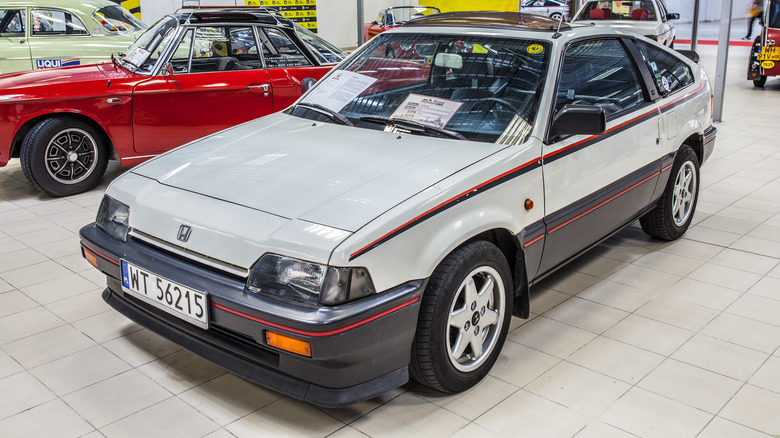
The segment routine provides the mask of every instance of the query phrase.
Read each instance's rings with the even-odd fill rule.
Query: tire
[[[550,15],[550,18],[556,20],[556,21],[560,21],[562,16],[562,14],[560,13],[554,13]]]
[[[108,160],[105,137],[94,128],[86,123],[72,118],[47,118],[36,124],[25,137],[21,145],[20,158],[23,172],[32,185],[40,191],[54,197],[68,196],[89,190],[97,186],[105,172]]]
[[[754,87],[759,88],[763,88],[766,82],[767,78],[768,77],[764,75],[760,75],[758,78],[753,80]]]
[[[688,145],[683,145],[676,156],[666,188],[655,208],[640,218],[640,223],[644,231],[649,235],[656,238],[670,241],[678,239],[686,232],[693,218],[698,199],[699,183],[699,162],[695,153]]]
[[[422,299],[417,329],[413,343],[410,376],[416,382],[446,393],[461,392],[474,386],[489,372],[499,355],[507,334],[512,312],[512,282],[509,265],[500,250],[492,244],[484,241],[478,241],[460,248],[445,258],[436,269],[430,279]]]

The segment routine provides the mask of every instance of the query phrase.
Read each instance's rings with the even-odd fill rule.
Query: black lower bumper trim
[[[406,366],[366,382],[344,388],[329,388],[301,380],[263,365],[259,362],[237,353],[240,347],[234,349],[222,339],[218,339],[208,331],[194,332],[187,327],[185,322],[164,320],[149,314],[148,310],[142,310],[129,300],[107,288],[102,295],[103,299],[113,308],[135,322],[168,339],[195,354],[243,378],[291,397],[324,407],[340,407],[356,403],[379,395],[391,389],[405,384],[409,379]]]

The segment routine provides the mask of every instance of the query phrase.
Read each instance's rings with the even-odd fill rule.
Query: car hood
[[[16,94],[20,91],[25,92],[21,97],[43,97],[45,96],[26,96],[34,90],[40,90],[42,93],[55,88],[68,89],[79,88],[73,84],[84,82],[89,82],[97,80],[104,81],[108,78],[101,70],[98,64],[87,64],[78,66],[17,72],[0,75],[0,94],[6,95],[11,94]],[[44,97],[57,97],[50,95]],[[105,82],[102,87],[105,88]]]
[[[311,121],[278,113],[221,132],[181,147],[135,168],[132,172],[155,180],[159,183],[268,213],[282,218],[301,220],[353,232],[396,205],[452,174],[505,147],[501,145],[400,134]]]

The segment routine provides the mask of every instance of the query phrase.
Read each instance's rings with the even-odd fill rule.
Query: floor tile
[[[539,317],[509,334],[508,339],[560,358],[566,358],[596,337],[596,335],[590,332],[544,317]]]
[[[567,407],[572,410],[590,417],[596,417],[631,388],[630,385],[571,363],[564,361],[526,386],[525,390]]]
[[[701,265],[702,261],[673,254],[659,251],[649,253],[631,263],[635,265],[658,271],[683,277],[690,273]]]
[[[47,402],[56,398],[56,395],[37,379],[28,372],[21,372],[4,378],[0,379],[0,394],[5,394],[0,399],[0,419],[4,419],[11,416]]]
[[[589,424],[574,437],[578,438],[635,438],[636,436],[612,426],[599,421],[595,421]]]
[[[541,282],[539,286],[550,289],[570,295],[574,295],[589,287],[599,281],[598,277],[564,269],[552,275]]]
[[[183,401],[175,397],[171,397],[164,401],[140,411],[102,428],[99,430],[108,438],[130,438],[158,436],[162,434],[167,438],[190,438],[196,436],[201,436],[218,429],[217,425]]]
[[[95,289],[94,285],[82,277],[74,273],[70,273],[62,277],[21,288],[20,291],[37,302],[43,304],[47,304],[56,301],[74,296],[87,291]]]
[[[634,314],[692,331],[697,331],[706,325],[716,317],[719,312],[714,309],[686,301],[680,300],[675,297],[676,288],[668,291],[663,295],[651,301],[635,312]]]
[[[541,397],[523,390],[520,390],[476,420],[475,423],[500,436],[516,436],[520,429],[524,435],[537,438],[552,437],[573,436],[580,430],[589,423],[589,417]],[[522,414],[518,413],[518,406],[523,406]]]
[[[14,270],[36,264],[40,263],[47,260],[46,256],[39,252],[29,248],[27,248],[16,251],[0,254],[0,273],[3,273],[3,277],[5,278],[7,273]]]
[[[116,312],[101,299],[101,290],[97,289],[93,289],[89,291],[45,305],[45,308],[52,312],[60,318],[69,323],[73,323],[92,316],[110,311]]]
[[[746,381],[767,359],[769,355],[760,352],[703,335],[696,335],[672,355],[674,359],[742,381]]]
[[[650,438],[655,437],[665,438],[670,437],[693,437],[705,426],[712,417],[712,415],[678,402],[639,388],[633,388],[604,413],[599,417],[601,421],[638,436]]]
[[[576,297],[572,298],[550,310],[545,312],[544,316],[594,333],[601,333],[608,329],[627,316],[627,312],[606,306]]]
[[[39,437],[76,438],[96,430],[76,412],[60,400],[53,400],[0,421],[0,430],[3,436],[13,437],[13,436],[30,438]]]
[[[731,245],[731,248],[742,251],[749,252],[770,257],[777,259],[780,259],[780,242],[748,236],[745,236],[740,238]]]
[[[751,385],[764,389],[780,393],[780,357],[775,356],[771,356],[748,381]]]
[[[570,298],[572,296],[567,294],[550,289],[543,288],[538,286],[531,287],[530,296],[530,306],[532,313],[541,314],[556,306]]]
[[[567,360],[586,368],[633,385],[639,381],[664,360],[663,356],[620,342],[604,337],[599,337],[588,344],[570,356]]]
[[[738,240],[742,236],[740,234],[712,229],[697,225],[690,228],[686,231],[685,238],[690,240],[721,247],[726,247]]]
[[[492,368],[489,375],[493,376],[518,388],[524,386],[556,365],[561,359],[532,348],[527,347],[512,341],[507,341],[502,349],[501,354]]]
[[[119,313],[113,310],[109,310],[77,321],[72,324],[75,327],[100,344],[129,334],[142,329],[141,326],[131,321]]]
[[[142,372],[174,394],[178,394],[203,383],[225,374],[225,370],[185,350],[181,350],[137,368]]]
[[[638,288],[643,290],[659,292],[668,288],[680,280],[681,276],[670,274],[636,265],[630,264],[606,278],[608,280]]]
[[[47,310],[41,307],[35,307],[31,309],[19,312],[0,318],[0,345],[9,343],[22,338],[46,331],[53,328],[64,325],[63,321]]]
[[[720,311],[724,310],[741,296],[743,292],[703,282],[689,278],[684,278],[672,288],[664,292],[664,295],[685,302]]]
[[[716,416],[704,429],[698,436],[698,438],[732,438],[736,437],[743,438],[767,438],[770,436],[758,431],[722,418]]]
[[[734,397],[719,414],[719,416],[726,419],[742,425],[749,425],[750,427],[768,434],[774,436],[780,435],[780,416],[777,415],[777,407],[780,406],[780,394],[750,385],[745,385]]]
[[[748,290],[748,293],[779,301],[780,301],[780,279],[769,277],[764,277]]]
[[[136,370],[129,370],[63,397],[64,401],[76,410],[95,427],[100,428],[171,397],[172,394]]]
[[[129,364],[134,367],[138,367],[181,350],[181,347],[153,332],[147,329],[142,329],[116,339],[103,343],[103,346]]]
[[[0,293],[0,318],[23,311],[32,309],[38,306],[39,304],[21,292],[14,290]]]
[[[707,261],[718,253],[722,251],[722,247],[689,239],[687,234],[680,239],[668,243],[660,248],[660,251],[673,254],[687,258],[697,260],[703,262]]]
[[[750,253],[727,248],[712,258],[709,262],[716,264],[754,273],[760,275],[764,275],[773,269],[780,261],[775,258]]]
[[[726,312],[737,315],[774,325],[780,326],[780,321],[777,316],[780,315],[780,301],[759,296],[748,293],[742,296],[733,303],[730,307],[726,309]]]
[[[645,290],[608,280],[603,280],[577,294],[577,297],[627,312],[633,312],[657,296],[660,293],[657,291]]]
[[[130,366],[99,345],[47,363],[38,367],[31,369],[31,373],[59,396],[65,395],[126,371]]]
[[[725,266],[708,263],[699,268],[689,275],[689,278],[706,283],[720,286],[743,292],[746,291],[761,279],[761,275]]]
[[[19,289],[36,284],[45,282],[49,280],[58,279],[66,276],[72,272],[56,262],[48,260],[43,262],[29,265],[5,272],[3,275],[4,280],[15,287]]]
[[[728,313],[722,313],[706,326],[702,329],[701,334],[763,352],[769,354],[777,350],[780,345],[780,326],[776,326],[750,319]]]
[[[741,387],[744,382],[671,359],[665,361],[656,368],[641,381],[637,386],[652,392],[683,403],[713,414],[717,413]]]
[[[63,325],[4,345],[3,349],[22,365],[29,369],[82,350],[95,346],[95,342],[90,339],[70,325]]]
[[[178,395],[181,399],[202,413],[221,426],[225,426],[237,420],[282,398],[280,394],[268,389],[258,386],[232,374],[227,373]]]
[[[227,430],[238,438],[251,437],[257,436],[258,430],[262,430],[268,436],[301,437],[324,437],[343,427],[343,423],[333,418],[310,405],[296,400],[281,399],[227,426]],[[411,413],[408,420],[413,421],[416,413]],[[401,425],[396,422],[391,429]],[[387,415],[382,418],[390,417]]]
[[[487,375],[478,385],[467,391],[457,394],[444,394],[421,386],[413,393],[429,402],[469,420],[474,420],[515,392],[518,388],[494,377]]]
[[[627,264],[627,262],[622,261],[589,253],[579,257],[571,263],[567,265],[567,269],[573,270],[581,273],[600,278],[605,278],[618,270]]]
[[[631,315],[603,334],[604,336],[665,356],[669,355],[692,337],[694,333],[690,331],[664,323],[636,315]]]
[[[485,428],[475,423],[470,423],[451,436],[451,438],[499,438],[502,436],[492,432]],[[359,437],[355,436],[354,438],[362,438],[367,435],[362,435]],[[336,437],[336,433],[332,436]],[[351,434],[349,438],[353,437]]]

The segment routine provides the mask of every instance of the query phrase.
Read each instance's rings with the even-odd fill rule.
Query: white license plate
[[[123,290],[170,314],[203,328],[208,328],[208,299],[205,293],[193,290],[180,284],[171,281],[129,263],[121,259],[122,282]]]

